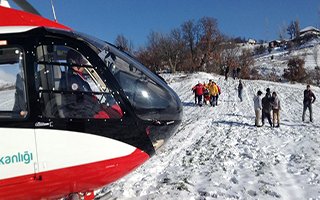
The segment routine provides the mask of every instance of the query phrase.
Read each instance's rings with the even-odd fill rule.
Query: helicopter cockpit
[[[43,115],[43,116],[51,118],[57,117],[62,118],[103,118],[107,119],[112,118],[121,118],[122,114],[121,110],[109,89],[88,60],[80,53],[76,50],[63,45],[41,45],[37,47],[37,61],[35,78],[36,82],[36,88],[38,89]],[[77,59],[71,59],[67,57],[70,55]]]
[[[78,32],[47,28],[42,27],[29,30],[25,32],[1,36],[7,44],[0,46],[2,53],[11,51],[9,58],[2,56],[3,69],[6,68],[7,72],[15,68],[13,75],[21,74],[22,86],[12,80],[11,89],[16,86],[25,90],[12,90],[8,101],[11,105],[5,106],[1,113],[7,112],[10,117],[6,122],[6,117],[3,113],[1,116],[4,126],[37,127],[91,133],[110,137],[137,146],[151,154],[168,138],[172,135],[181,122],[182,116],[182,104],[176,93],[161,79],[146,68],[130,55],[111,44]],[[17,113],[12,111],[15,104],[13,100],[17,98],[16,91],[20,91],[20,100],[23,104]],[[71,51],[78,58],[68,59]],[[18,118],[21,122],[17,124],[14,118]],[[1,98],[7,98],[2,91]],[[25,41],[25,37],[29,37],[31,40]],[[7,64],[14,65],[9,68]],[[160,145],[155,144],[160,141]]]
[[[98,50],[98,56],[102,59],[109,70],[117,80],[119,83],[130,102],[133,106],[137,115],[144,120],[174,120],[181,119],[182,112],[182,106],[179,98],[173,90],[155,74],[148,70],[128,53],[123,51],[109,43],[81,33],[76,32],[77,37],[81,37],[95,46]]]

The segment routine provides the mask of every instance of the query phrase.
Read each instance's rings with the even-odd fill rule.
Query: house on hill
[[[251,45],[255,45],[256,44],[256,40],[252,39],[250,39],[246,42]]]
[[[269,48],[281,47],[282,43],[280,40],[273,40],[269,42]]]
[[[305,28],[300,30],[300,37],[305,38],[310,38],[320,36],[320,30],[312,26],[307,26],[309,27],[305,27]]]

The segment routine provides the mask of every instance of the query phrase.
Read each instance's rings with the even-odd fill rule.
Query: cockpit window
[[[107,47],[98,54],[104,61],[107,67],[117,80],[124,91],[128,99],[134,107],[136,113],[141,119],[148,120],[161,120],[170,119],[174,120],[175,116],[171,113],[176,113],[180,107],[179,102],[175,100],[178,99],[167,85],[163,81],[158,78],[151,72],[142,67],[137,63],[131,60],[129,56],[127,56],[116,49],[111,47]]]
[[[43,117],[52,118],[93,118],[98,119],[121,118],[123,113],[116,100],[104,81],[84,55],[81,54],[78,50],[62,45],[41,45],[37,47],[36,78],[36,86],[38,90],[40,103]]]
[[[1,46],[0,49],[0,118],[25,118],[28,113],[28,109],[26,95],[25,79],[24,68],[24,54],[22,49],[18,47],[10,46]]]

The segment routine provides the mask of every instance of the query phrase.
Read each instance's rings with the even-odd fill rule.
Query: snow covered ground
[[[305,69],[310,70],[316,69],[314,68],[320,65],[320,38],[316,38],[307,42],[303,45],[291,51],[286,50],[279,48],[274,49],[271,53],[266,53],[255,57],[255,62],[254,67],[258,70],[260,74],[266,77],[272,73],[278,76],[282,76],[284,72],[284,69],[288,68],[287,64],[288,64],[289,59],[296,56],[304,59],[305,63]]]
[[[236,89],[238,82],[230,79],[227,83],[222,77],[205,73],[198,73],[187,75],[166,75],[165,78],[180,97],[184,106],[184,115],[182,123],[177,132],[157,154],[134,172],[101,190],[100,194],[111,190],[113,194],[111,199],[200,199],[320,199],[320,88],[311,87],[318,99],[313,105],[314,115],[314,123],[305,123],[301,122],[303,92],[306,86],[301,84],[287,84],[262,81],[254,81],[244,80],[244,102],[239,102]],[[264,92],[267,87],[278,93],[282,105],[281,116],[281,128],[271,128],[267,125],[261,128],[254,127],[253,95],[260,89]],[[190,88],[199,81],[206,81],[214,79],[220,86],[222,90],[218,107],[205,106],[201,107],[194,106],[194,97]]]
[[[12,111],[14,104],[14,98],[15,90],[13,89],[8,89],[10,90],[6,90],[0,91],[1,100],[0,103],[0,110],[3,111]],[[0,86],[1,88],[1,83]]]

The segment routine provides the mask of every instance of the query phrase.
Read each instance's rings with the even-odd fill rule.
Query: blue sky
[[[316,27],[320,26],[320,0],[270,0],[266,1],[258,0],[165,0],[93,0],[89,1],[81,0],[53,0],[59,22],[69,26],[74,29],[113,43],[117,35],[122,34],[127,38],[133,42],[135,48],[145,45],[147,41],[147,37],[151,31],[167,33],[174,28],[180,27],[182,23],[188,20],[197,20],[204,16],[212,17],[217,19],[220,31],[229,36],[251,38],[267,40],[278,39],[280,26],[287,25],[293,20],[299,19],[301,28],[311,25]],[[50,0],[29,0],[39,11],[44,16],[51,19],[53,18],[50,4]]]

